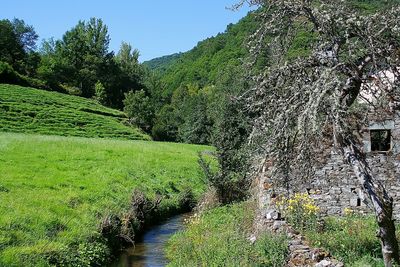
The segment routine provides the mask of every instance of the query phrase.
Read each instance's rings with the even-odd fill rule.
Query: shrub
[[[15,84],[25,86],[49,90],[49,88],[44,81],[22,75],[15,71],[12,66],[5,62],[0,62],[0,83],[4,83]]]
[[[0,83],[21,84],[20,83],[22,82],[17,72],[15,72],[11,65],[8,64],[8,63],[0,61]]]
[[[295,228],[299,230],[310,229],[316,229],[319,215],[319,208],[315,204],[313,199],[307,194],[296,193],[293,197],[289,198],[282,197],[276,204],[278,208],[286,220]]]

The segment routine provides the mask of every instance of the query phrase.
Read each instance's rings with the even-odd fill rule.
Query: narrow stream
[[[153,226],[146,230],[141,239],[137,241],[134,247],[124,250],[117,261],[111,267],[154,267],[165,266],[168,262],[165,256],[164,250],[166,242],[174,233],[184,228],[184,220],[189,217],[191,213],[184,214],[175,216],[165,221],[158,225]]]

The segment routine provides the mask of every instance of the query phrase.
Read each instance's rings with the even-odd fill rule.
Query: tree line
[[[173,141],[202,144],[212,144],[216,138],[216,127],[218,123],[221,104],[228,95],[225,87],[227,82],[231,83],[232,76],[241,65],[241,60],[247,53],[243,43],[256,24],[254,16],[249,15],[237,24],[228,26],[226,31],[203,41],[190,51],[170,57],[174,60],[158,63],[151,69],[148,64],[139,64],[139,51],[123,41],[117,54],[109,49],[110,37],[107,26],[101,19],[92,18],[88,21],[79,21],[76,26],[65,32],[61,39],[57,40],[53,38],[44,41],[38,46],[38,35],[32,26],[19,19],[0,21],[0,83],[12,83],[92,98],[104,105],[109,107],[125,110],[130,122],[152,135],[154,140]]]

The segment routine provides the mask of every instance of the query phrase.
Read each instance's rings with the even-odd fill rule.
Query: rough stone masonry
[[[371,213],[372,209],[369,203],[368,196],[365,196],[355,176],[351,167],[344,161],[342,156],[332,147],[324,154],[329,156],[323,159],[324,164],[317,168],[315,175],[311,180],[305,181],[295,187],[292,191],[302,193],[307,192],[319,207],[323,215],[344,215],[346,208],[359,213]],[[378,117],[370,116],[370,123],[368,127],[363,130],[362,137],[365,151],[367,155],[367,160],[374,175],[383,182],[390,195],[394,200],[393,214],[396,219],[400,219],[400,116],[397,114],[392,117],[383,119]],[[267,170],[259,178],[263,193],[258,192],[259,200],[264,207],[268,207],[273,199],[274,195],[283,193],[284,189],[273,188],[272,182],[268,180]]]

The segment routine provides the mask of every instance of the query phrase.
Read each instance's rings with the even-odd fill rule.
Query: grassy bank
[[[149,140],[149,137],[136,128],[127,126],[122,123],[126,120],[125,114],[119,111],[105,107],[92,100],[70,95],[14,85],[0,84],[0,131],[11,132],[36,133],[50,135],[90,137],[113,138],[137,140]]]
[[[373,215],[363,216],[355,213],[349,209],[345,209],[346,216],[340,217],[323,217],[319,209],[314,200],[306,193],[295,193],[292,197],[288,198],[281,197],[276,203],[283,216],[291,226],[303,234],[312,247],[322,248],[332,254],[332,256],[341,261],[347,266],[362,267],[384,267],[383,263],[380,242],[376,236],[377,224]]]
[[[122,141],[113,140],[0,133],[0,266],[47,266],[50,261],[78,266],[101,265],[110,253],[100,232],[100,223],[113,214],[124,220],[123,216],[130,207],[133,189],[138,188],[151,199],[157,194],[162,195],[163,199],[160,209],[164,210],[173,209],[179,204],[179,198],[185,188],[190,187],[197,196],[204,188],[202,173],[197,164],[197,152],[211,149],[205,146],[139,141]]]
[[[359,216],[351,215],[343,218],[331,217],[326,219],[323,230],[312,229],[305,231],[305,235],[312,245],[323,248],[330,252],[336,258],[344,262],[346,266],[363,267],[384,267],[381,251],[381,247],[376,235],[377,225],[374,216]]]
[[[229,206],[221,207],[208,211],[192,220],[188,225],[186,230],[174,235],[167,245],[167,256],[171,261],[170,266],[279,266],[283,266],[287,252],[287,245],[286,238],[282,236],[274,236],[267,234],[258,239],[254,244],[249,243],[248,237],[252,227],[254,216],[254,212],[251,204],[247,203],[242,203]]]

